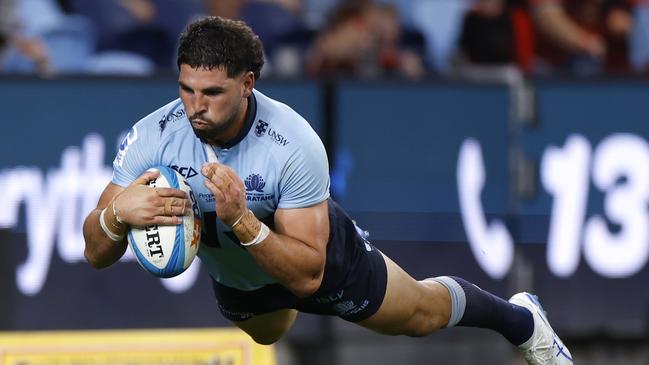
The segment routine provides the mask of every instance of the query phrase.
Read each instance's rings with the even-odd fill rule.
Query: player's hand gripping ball
[[[158,166],[152,169],[160,171],[159,177],[148,182],[149,187],[169,187],[183,190],[188,194],[192,205],[192,213],[182,216],[180,224],[167,226],[159,225],[152,225],[144,227],[129,227],[127,234],[129,244],[139,264],[150,273],[156,276],[166,278],[177,276],[188,268],[193,261],[199,248],[201,233],[201,214],[196,200],[191,188],[180,174],[167,166]]]

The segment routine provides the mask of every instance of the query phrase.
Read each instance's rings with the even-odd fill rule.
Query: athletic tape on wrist
[[[121,235],[116,234],[109,229],[105,222],[105,215],[107,208],[104,208],[101,212],[99,219],[100,225],[105,234],[113,241],[117,242],[121,242],[123,240],[124,236],[124,235],[119,236]]]
[[[258,245],[266,239],[270,233],[270,229],[263,223],[261,223],[261,227],[259,232],[255,239],[250,242],[244,243],[242,241],[241,245],[245,247],[250,247]]]
[[[248,247],[256,245],[260,243],[269,235],[270,229],[257,219],[253,212],[251,210],[247,210],[242,217],[235,222],[232,226],[233,231],[244,247]]]

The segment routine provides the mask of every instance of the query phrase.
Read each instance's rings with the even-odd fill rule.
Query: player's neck
[[[212,137],[206,141],[211,145],[222,148],[226,147],[229,143],[229,142],[238,137],[237,136],[241,133],[243,128],[245,128],[245,122],[247,117],[249,106],[248,99],[244,99],[242,103],[242,107],[232,123],[221,133]]]

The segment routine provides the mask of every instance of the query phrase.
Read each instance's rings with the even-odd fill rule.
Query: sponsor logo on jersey
[[[274,199],[274,194],[264,193],[265,182],[262,176],[258,174],[253,173],[248,176],[244,181],[245,186],[246,190],[246,201],[263,201],[270,200]]]
[[[369,240],[369,232],[359,227],[353,219],[352,221],[353,223],[356,231],[359,237],[363,240],[365,247],[366,251],[372,251],[372,247]]]
[[[172,123],[184,117],[185,117],[186,114],[184,109],[179,109],[174,111],[173,111],[163,116],[158,122],[160,129],[161,133],[165,128],[167,124],[168,123]]]
[[[258,120],[258,121],[255,127],[255,134],[257,137],[261,137],[266,133],[268,125],[268,123],[262,120]]]
[[[215,200],[214,195],[212,194],[199,193],[198,195],[199,199],[201,199],[208,203],[214,202]]]
[[[136,141],[138,137],[138,133],[136,128],[134,125],[129,132],[124,138],[120,144],[117,154],[114,161],[114,164],[121,167],[129,147],[132,144]]]
[[[337,293],[322,297],[320,297],[316,298],[316,302],[321,304],[325,304],[332,303],[339,301],[342,297],[344,293],[344,290],[340,289]]]
[[[335,304],[334,307],[334,311],[340,315],[343,315],[349,312],[356,307],[356,306],[353,301],[349,300]]]
[[[364,310],[369,304],[369,300],[365,299],[360,305],[355,304],[353,301],[349,300],[338,303],[333,306],[333,310],[338,314],[342,316],[347,315],[353,315],[358,313]]]
[[[240,312],[229,310],[224,307],[220,304],[218,304],[219,308],[223,314],[228,316],[237,318],[242,321],[243,320],[251,318],[255,315],[251,312]]]
[[[175,165],[169,165],[169,167],[176,171],[186,179],[188,179],[197,175],[197,171],[190,166],[191,167],[186,167]]]

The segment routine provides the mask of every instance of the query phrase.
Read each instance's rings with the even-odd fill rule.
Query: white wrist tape
[[[240,223],[243,218],[247,213],[248,211],[246,210],[240,217],[235,220],[235,222],[230,226],[233,227]]]
[[[115,201],[116,200],[115,198],[112,202],[112,211],[114,216],[116,220],[119,224],[123,224],[124,222],[119,216],[119,212],[116,206]]]
[[[123,240],[124,236],[124,235],[119,236],[121,235],[116,234],[110,230],[107,226],[105,222],[105,216],[106,208],[104,208],[101,213],[99,219],[100,225],[105,234],[113,241],[117,242],[121,242]]]
[[[261,225],[260,230],[257,236],[251,242],[245,243],[242,242],[241,245],[245,247],[250,247],[258,245],[266,239],[270,233],[270,229],[262,222]]]

